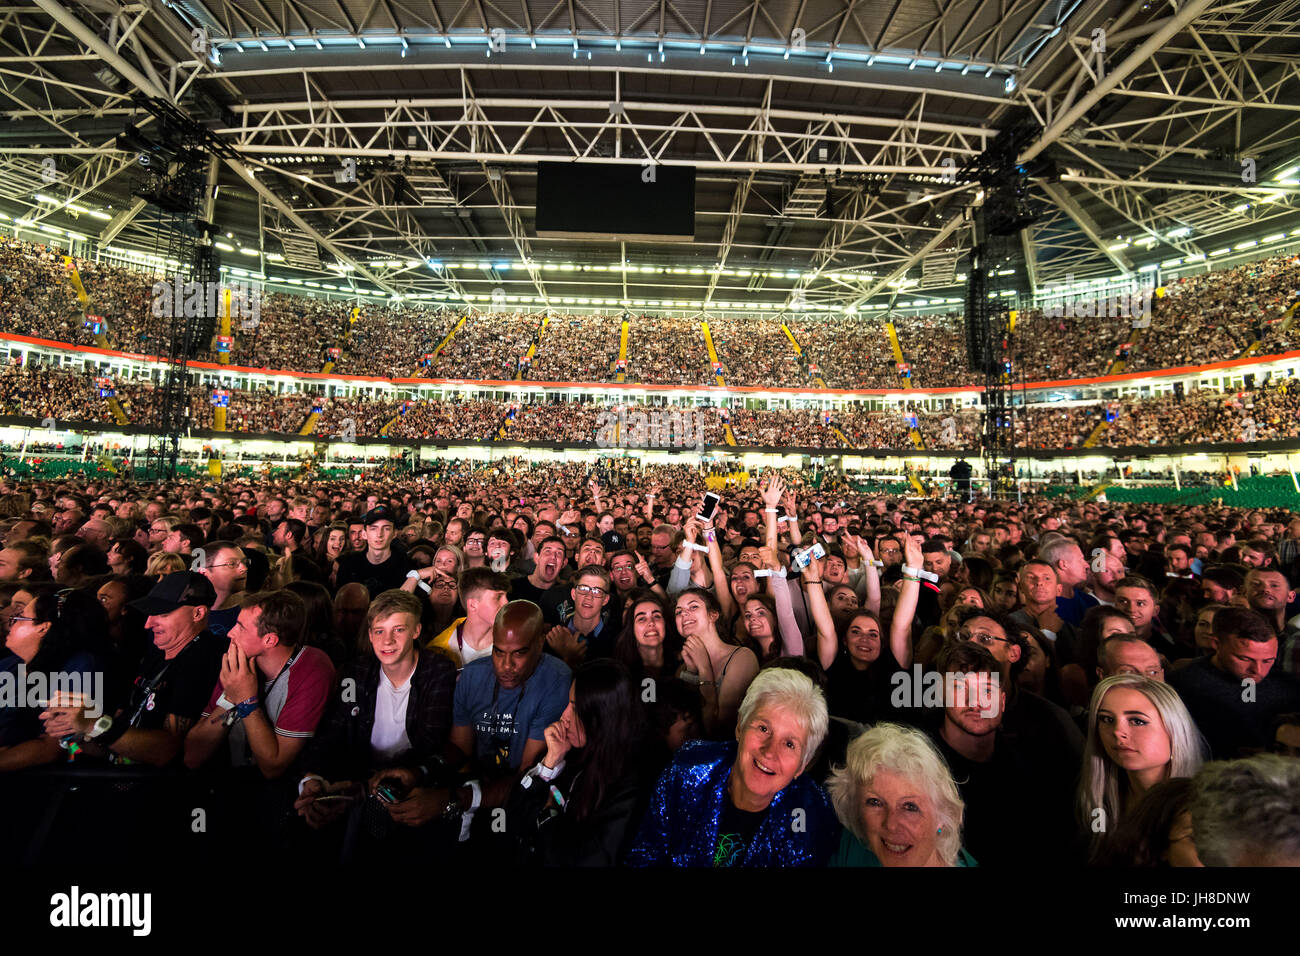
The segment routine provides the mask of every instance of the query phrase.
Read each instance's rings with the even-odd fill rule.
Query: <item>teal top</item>
[[[844,829],[839,846],[829,865],[833,867],[881,867],[882,863],[875,854],[848,829]],[[974,867],[978,865],[974,858],[962,847],[958,853],[957,867]]]

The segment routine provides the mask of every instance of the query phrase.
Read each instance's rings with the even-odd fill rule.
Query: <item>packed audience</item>
[[[723,367],[724,380],[730,385],[805,388],[814,386],[810,372],[795,353],[779,322],[770,318],[750,317],[719,317],[709,320],[710,332],[719,361]]]
[[[143,485],[117,479],[0,480],[0,673],[77,676],[40,700],[0,700],[0,805],[16,837],[0,849],[9,859],[79,865],[145,858],[155,866],[249,858],[297,866],[443,864],[504,870],[556,867],[980,866],[1015,873],[1082,867],[1300,866],[1300,518],[1284,510],[954,499],[915,502],[848,491],[840,477],[785,470],[753,476],[690,464],[654,468],[617,457],[595,463],[433,460],[425,474],[342,482],[259,480]],[[179,838],[195,806],[205,807],[209,830],[202,841]]]
[[[232,365],[317,372],[331,357],[342,374],[482,380],[611,381],[617,377],[621,315],[553,315],[540,339],[541,316],[534,313],[473,313],[440,355],[425,361],[461,317],[457,312],[405,305],[354,304],[305,295],[274,293],[261,297],[259,320],[237,319],[232,329]],[[1300,347],[1300,336],[1287,311],[1300,300],[1300,256],[1277,256],[1234,268],[1170,281],[1163,297],[1151,297],[1150,328],[1133,328],[1133,315],[1053,316],[1036,309],[1020,313],[1016,327],[1014,375],[1031,383],[1104,375],[1118,358],[1126,361],[1126,371],[1145,371],[1233,359],[1259,339],[1259,357]],[[879,316],[821,318],[809,316],[789,324],[803,355],[796,355],[775,317],[711,318],[710,327],[726,383],[737,386],[810,387],[819,376],[830,388],[899,388],[904,380]],[[59,253],[43,245],[0,237],[0,329],[82,346],[95,343]],[[76,258],[74,263],[91,299],[90,314],[103,316],[111,347],[148,354],[166,353],[168,320],[151,314],[153,274]],[[668,316],[630,315],[626,380],[633,383],[695,386],[716,384],[698,319]],[[907,375],[915,388],[979,385],[984,376],[967,368],[963,321],[958,314],[893,316]],[[201,344],[200,353],[210,358],[216,342]],[[522,361],[534,343],[538,350],[529,362]]]
[[[979,408],[926,409],[908,404],[880,410],[851,404],[841,408],[760,409],[565,402],[522,403],[482,400],[400,400],[370,396],[325,398],[305,393],[277,393],[269,389],[229,389],[227,399],[226,432],[298,434],[314,407],[322,411],[312,431],[322,437],[391,438],[395,440],[618,443],[625,447],[651,447],[664,442],[651,438],[640,445],[634,437],[638,413],[651,425],[676,412],[691,430],[699,423],[706,446],[726,445],[725,428],[729,422],[738,446],[906,450],[915,447],[911,434],[915,429],[925,449],[974,451],[982,446],[983,414]],[[1300,390],[1291,379],[1271,379],[1256,388],[1238,393],[1199,391],[1148,398],[1074,404],[1038,404],[1020,407],[1015,417],[1015,441],[1018,448],[1051,450],[1080,448],[1096,430],[1096,447],[1246,444],[1300,437]],[[0,414],[64,422],[113,423],[113,414],[97,380],[91,373],[35,366],[10,365],[0,369]],[[108,382],[131,424],[154,422],[162,389],[150,382]],[[212,386],[192,386],[188,428],[207,429],[214,427]],[[629,426],[626,436],[609,429],[620,420]]]
[[[604,382],[617,380],[616,364],[619,356],[622,324],[621,315],[553,316],[540,339],[535,357],[526,377],[538,381]]]

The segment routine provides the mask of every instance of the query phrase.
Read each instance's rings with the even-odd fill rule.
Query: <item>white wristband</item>
[[[471,789],[471,804],[468,812],[472,813],[481,807],[482,797],[482,793],[479,781],[475,780],[471,780],[463,784]]]
[[[535,768],[537,777],[548,783],[556,778],[563,770],[565,765],[565,760],[561,759],[555,768],[547,768],[541,760]]]
[[[939,575],[917,568],[903,566],[902,570],[905,575],[910,575],[914,576],[937,583],[939,580]]]
[[[775,514],[778,513],[778,509],[769,507],[763,509],[765,513],[771,513]]]
[[[325,784],[329,783],[323,777],[313,774],[307,774],[299,781],[298,788],[298,795],[301,797],[305,783],[309,780],[318,780]]]
[[[683,542],[684,546],[689,549],[707,553],[709,549],[705,546],[704,546],[690,542]]]

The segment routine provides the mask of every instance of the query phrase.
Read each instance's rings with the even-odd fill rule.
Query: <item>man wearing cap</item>
[[[182,755],[185,736],[202,712],[218,676],[229,642],[207,630],[209,608],[217,599],[212,584],[198,572],[182,571],[168,574],[144,597],[129,604],[146,615],[146,628],[153,633],[154,646],[147,651],[126,707],[111,717],[87,718],[84,706],[53,706],[42,715],[47,735],[60,740],[72,734],[89,754],[105,754],[115,762],[138,762],[164,768]]]
[[[383,591],[400,588],[414,565],[405,554],[397,553],[391,549],[395,533],[394,512],[386,505],[378,504],[367,513],[364,520],[366,547],[364,551],[345,555],[339,559],[337,581],[339,587],[354,582],[364,584],[372,599]]]

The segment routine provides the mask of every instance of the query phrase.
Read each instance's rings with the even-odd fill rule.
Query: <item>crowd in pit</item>
[[[727,384],[735,386],[805,388],[815,387],[806,365],[796,353],[779,320],[759,317],[718,317],[709,320],[710,333]]]
[[[0,700],[0,806],[19,838],[0,847],[4,859],[80,865],[139,858],[160,866],[247,857],[291,866],[606,867],[985,867],[996,871],[1300,865],[1300,516],[1270,509],[953,498],[920,502],[848,491],[840,476],[782,470],[747,477],[692,465],[643,468],[631,459],[535,464],[514,457],[486,463],[434,459],[421,475],[341,481],[242,480],[141,484],[119,479],[0,480],[0,673],[100,675],[98,692]],[[194,805],[207,809],[204,840],[177,838]],[[51,803],[48,774],[72,766],[76,782]]]
[[[536,381],[571,382],[605,382],[617,380],[617,362],[620,351],[622,316],[595,314],[570,316],[560,315],[552,317],[541,337],[526,378]]]

